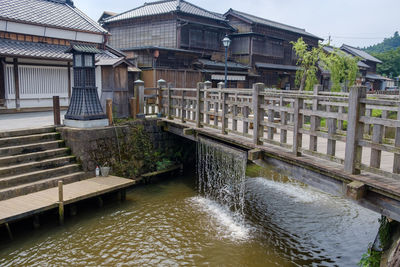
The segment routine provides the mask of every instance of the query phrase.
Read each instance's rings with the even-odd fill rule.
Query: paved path
[[[30,112],[28,113],[4,114],[0,114],[0,131],[7,130],[21,129],[28,128],[36,128],[40,127],[53,125],[53,121],[54,121],[52,112]],[[66,111],[61,111],[61,120],[63,120]]]

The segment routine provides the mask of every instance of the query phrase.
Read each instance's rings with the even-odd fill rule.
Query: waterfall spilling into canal
[[[245,176],[247,160],[247,156],[246,152],[231,148],[215,142],[203,138],[199,140],[197,149],[198,157],[197,161],[198,185],[199,194],[207,199],[215,201],[230,211],[234,213],[236,219],[243,221],[244,216],[245,194]]]

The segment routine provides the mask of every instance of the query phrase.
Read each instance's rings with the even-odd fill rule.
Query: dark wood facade
[[[268,86],[282,88],[294,88],[295,72],[294,67],[296,64],[296,55],[292,48],[291,42],[296,41],[301,37],[309,46],[318,46],[319,38],[304,34],[288,30],[261,24],[245,18],[239,15],[235,14],[235,11],[227,11],[226,18],[229,22],[238,32],[230,35],[232,40],[231,55],[232,59],[242,64],[248,65],[252,68],[253,72],[258,74],[257,82],[263,82]],[[269,67],[259,67],[256,63],[267,63]]]

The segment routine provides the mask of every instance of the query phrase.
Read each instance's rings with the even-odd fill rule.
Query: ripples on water
[[[197,266],[201,265],[220,266],[355,266],[370,242],[374,239],[378,226],[377,221],[378,215],[341,198],[322,193],[307,186],[291,181],[273,181],[263,178],[247,178],[246,191],[245,223],[241,224],[234,214],[214,201],[198,196],[192,184],[194,177],[176,178],[160,184],[137,188],[127,194],[127,201],[121,204],[113,203],[104,208],[80,213],[76,218],[68,219],[65,226],[29,231],[24,237],[20,236],[15,242],[8,244],[0,244],[0,266],[93,266],[97,265],[164,266]]]

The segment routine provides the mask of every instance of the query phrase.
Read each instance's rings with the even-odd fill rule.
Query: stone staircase
[[[47,189],[58,185],[58,181],[62,180],[64,184],[71,183],[85,179],[89,177],[85,172],[81,171],[81,166],[76,162],[76,158],[72,156],[70,150],[65,147],[64,141],[60,139],[60,134],[55,131],[55,127],[44,127],[44,128],[17,130],[5,132],[0,132],[0,201],[19,196]]]

